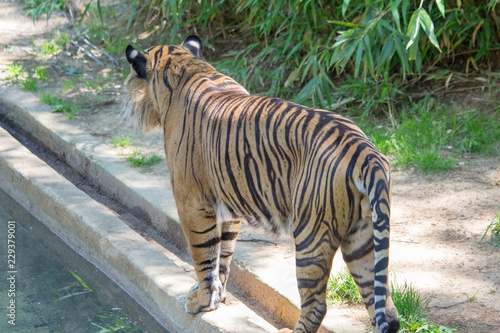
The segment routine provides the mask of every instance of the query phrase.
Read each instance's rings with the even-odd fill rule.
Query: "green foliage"
[[[7,66],[7,79],[11,80],[15,82],[19,82],[20,80],[25,74],[23,65],[16,62],[12,64]]]
[[[36,81],[34,78],[30,77],[29,77],[20,83],[23,85],[23,89],[26,90],[31,91],[35,91],[37,88]]]
[[[405,281],[402,285],[391,283],[391,296],[396,307],[398,311],[399,316],[406,318],[415,317],[422,317],[425,313],[428,306],[431,300],[431,297],[422,297],[419,291],[411,284],[409,284]]]
[[[53,38],[49,40],[49,39],[45,40],[42,46],[40,47],[39,48],[41,53],[45,55],[54,55],[56,54],[64,48],[70,41],[70,37],[68,33],[64,33],[58,30],[56,30]]]
[[[75,279],[76,279],[77,283],[73,282],[65,286],[59,287],[59,288],[55,286],[56,281],[52,281],[55,279],[46,273],[46,283],[49,290],[51,291],[53,300],[57,302],[58,301],[72,297],[92,292],[94,291],[77,275],[73,271],[68,270]]]
[[[345,268],[337,273],[336,275],[332,275],[329,280],[327,286],[327,300],[330,302],[347,302],[351,304],[357,304],[362,302],[362,299],[360,295],[357,287],[349,271]]]
[[[392,157],[394,164],[402,168],[415,167],[424,172],[437,171],[453,167],[456,163],[456,159],[465,154],[475,153],[488,156],[498,154],[496,145],[500,136],[500,119],[497,112],[490,113],[469,111],[464,113],[459,113],[453,108],[437,106],[434,100],[427,98],[412,106],[403,108],[400,114],[392,118],[393,125],[378,127],[373,127],[373,122],[366,118],[362,118],[357,122],[381,152]]]
[[[56,96],[53,96],[48,93],[41,93],[39,96],[42,102],[51,106],[53,112],[59,112],[63,113],[66,118],[70,119],[74,119],[76,113],[79,107],[74,103],[70,103],[66,101],[60,99]]]
[[[38,65],[35,69],[35,73],[41,81],[42,80],[46,80],[48,79],[46,73],[46,68],[39,66]]]
[[[430,297],[423,297],[417,289],[411,284],[409,284],[405,281],[402,285],[391,283],[391,296],[398,311],[398,320],[400,321],[401,327],[399,332],[411,333],[415,332],[430,333],[449,333],[456,332],[456,329],[449,328],[445,326],[438,326],[433,323],[429,323],[425,315],[429,304],[432,298]]]
[[[425,316],[429,304],[432,298],[430,297],[423,297],[417,289],[412,285],[405,282],[402,285],[391,283],[391,295],[394,303],[398,311],[398,316],[401,326],[400,332],[413,333],[413,332],[432,333],[449,333],[456,332],[456,329],[449,328],[445,326],[438,326],[434,323],[430,323]],[[347,302],[351,304],[357,304],[362,303],[362,299],[359,293],[356,285],[349,271],[345,268],[336,274],[331,276],[327,285],[327,302]]]
[[[411,316],[407,318],[405,317],[399,317],[401,327],[398,332],[403,333],[452,333],[458,330],[444,326],[438,326],[434,323],[429,323],[426,317],[419,317]]]
[[[490,15],[498,0],[492,0],[480,3],[467,1],[446,2],[442,0],[413,1],[407,0],[344,0],[322,1],[270,0],[265,1],[243,0],[193,1],[152,0],[145,4],[139,0],[127,0],[129,14],[127,29],[142,21],[147,28],[165,23],[161,42],[170,38],[170,43],[179,43],[188,31],[194,31],[206,36],[207,50],[211,48],[212,37],[224,34],[226,54],[218,54],[219,62],[216,67],[235,78],[251,91],[274,95],[297,102],[324,108],[330,107],[336,94],[331,76],[336,72],[371,81],[377,93],[373,98],[375,105],[389,105],[392,100],[402,96],[401,88],[409,75],[421,74],[427,65],[426,72],[438,62],[446,66],[458,54],[466,58],[466,72],[470,65],[487,58],[500,45],[499,36],[493,32],[496,25],[495,15]]]
[[[60,49],[53,41],[50,41],[46,40],[43,45],[41,50],[43,54],[48,55],[52,55],[57,53],[61,50]]]
[[[126,47],[130,42],[131,38],[130,34],[123,34],[123,31],[119,29],[113,29],[108,26],[104,26],[103,17],[106,17],[108,22],[112,19],[116,21],[118,10],[114,7],[112,7],[113,2],[109,2],[107,6],[101,8],[100,1],[97,2],[95,7],[90,7],[91,3],[89,1],[88,12],[93,19],[87,21],[87,28],[86,37],[93,41],[95,43],[103,47],[108,54],[116,56],[117,55],[122,55]],[[101,18],[97,20],[94,18]]]
[[[106,82],[105,77],[101,76],[97,76],[90,80],[86,80],[85,83],[85,85],[88,89],[93,90],[97,92],[102,92],[105,88],[109,82]]]
[[[490,223],[486,229],[484,234],[480,241],[484,241],[487,236],[490,232],[490,236],[489,245],[498,251],[500,248],[500,211],[495,217],[493,221]]]
[[[120,147],[126,147],[130,145],[130,138],[124,135],[121,138],[119,137],[114,138],[113,143],[113,147],[117,148]]]
[[[129,162],[130,166],[135,167],[142,167],[144,172],[145,171],[150,171],[150,170],[152,166],[161,162],[162,158],[154,153],[149,155],[142,155],[141,150],[139,149],[135,149],[132,154],[132,155],[127,158],[127,162]]]
[[[64,85],[64,89],[67,90],[71,89],[73,86],[73,81],[71,80],[67,80],[63,83]]]
[[[8,79],[15,83],[21,83],[24,90],[33,91],[37,90],[37,82],[35,78],[25,72],[23,65],[16,62],[8,66],[6,71],[7,73],[7,79]]]
[[[39,18],[42,14],[47,14],[47,21],[55,10],[64,10],[65,6],[65,0],[25,0],[24,8],[25,10],[26,16],[31,15],[33,19],[33,23],[37,22]]]

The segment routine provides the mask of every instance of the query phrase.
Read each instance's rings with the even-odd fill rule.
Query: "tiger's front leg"
[[[219,273],[219,260],[221,245],[221,227],[217,224],[215,212],[214,208],[202,204],[202,200],[196,200],[196,196],[182,196],[177,193],[176,200],[180,220],[183,231],[189,246],[190,252],[197,278],[197,283],[191,290],[187,296],[185,307],[186,312],[196,314],[202,311],[209,311],[217,309],[223,297],[223,286],[220,280]]]
[[[219,305],[226,297],[226,285],[229,273],[229,268],[240,224],[240,220],[226,216],[216,216],[214,208],[195,203],[191,198],[183,201],[182,207],[178,205],[179,216],[184,233],[188,243],[198,281],[188,294],[185,306],[186,312],[194,314],[204,311],[211,311],[217,309]]]

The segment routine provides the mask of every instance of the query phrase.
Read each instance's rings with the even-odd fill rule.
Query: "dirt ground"
[[[500,210],[500,158],[463,157],[451,171],[428,175],[424,175],[414,170],[394,170],[393,175],[393,193],[391,239],[391,268],[395,281],[412,283],[425,296],[432,296],[428,317],[431,322],[457,328],[459,332],[500,332],[500,252],[495,252],[480,241],[486,228]],[[45,40],[51,39],[55,30],[72,31],[68,19],[61,13],[55,14],[47,24],[43,16],[35,27],[30,17],[25,17],[18,2],[0,2],[0,79],[7,79],[6,68],[14,62],[22,63],[30,74],[36,66],[45,66],[50,81],[39,82],[39,89],[34,93],[48,92],[76,101],[80,106],[74,122],[103,142],[110,144],[114,138],[125,135],[131,137],[133,147],[140,148],[143,153],[156,153],[162,156],[162,136],[157,133],[146,136],[141,135],[119,120],[120,103],[123,78],[122,69],[128,65],[122,56],[118,58],[121,67],[116,67],[105,61],[102,67],[74,47],[69,47],[56,56],[41,56],[38,50]],[[61,67],[78,69],[83,73],[77,77],[65,74]],[[159,173],[166,172],[167,168],[164,161],[148,172]],[[88,80],[103,83],[99,89],[89,87]],[[132,148],[125,148],[123,154],[130,153]],[[70,80],[74,83],[71,87],[64,83]]]

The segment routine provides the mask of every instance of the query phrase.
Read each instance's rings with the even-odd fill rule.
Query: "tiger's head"
[[[188,76],[194,72],[201,72],[215,69],[201,58],[203,46],[199,37],[194,35],[186,38],[180,46],[172,46],[166,45],[153,47],[141,52],[129,45],[126,49],[126,57],[131,66],[131,72],[125,83],[125,103],[122,114],[123,119],[129,121],[134,119],[138,128],[146,132],[163,128],[161,112],[167,112],[169,106],[165,105],[175,93],[179,83],[183,77]]]

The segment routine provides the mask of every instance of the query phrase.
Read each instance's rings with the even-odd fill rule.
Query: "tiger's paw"
[[[185,307],[185,312],[192,314],[196,314],[200,312],[206,312],[216,310],[220,304],[223,294],[224,289],[223,289],[222,285],[219,280],[218,283],[214,283],[211,288],[211,293],[203,293],[203,291],[207,289],[200,289],[198,286],[198,282],[191,290],[187,296]]]

